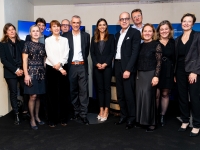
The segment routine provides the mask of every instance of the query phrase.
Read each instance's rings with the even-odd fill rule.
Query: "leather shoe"
[[[31,122],[30,121],[30,125],[33,130],[38,130],[38,126],[32,126]]]
[[[126,125],[126,129],[129,129],[133,128],[133,123],[132,122],[128,122]]]
[[[151,126],[147,128],[146,131],[147,132],[153,132],[155,130],[155,126]]]
[[[190,132],[190,137],[195,137],[199,135],[199,132],[197,133]]]
[[[19,125],[20,124],[19,113],[15,114],[15,119],[14,123],[15,125]]]
[[[126,118],[120,118],[118,122],[115,122],[115,125],[120,125],[126,122]]]
[[[44,121],[40,121],[40,122],[36,120],[35,120],[37,124],[42,125],[46,124],[45,123]]]
[[[89,125],[89,121],[88,121],[87,117],[83,117],[85,118],[81,118],[81,119],[85,125]]]
[[[178,132],[182,132],[186,131],[189,126],[189,122],[186,128],[184,128],[180,127],[178,130]]]
[[[73,120],[78,120],[80,118],[79,114],[75,114],[77,115],[74,115]]]

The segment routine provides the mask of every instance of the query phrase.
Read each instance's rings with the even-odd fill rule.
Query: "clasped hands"
[[[62,68],[61,70],[60,67],[63,67],[61,66],[61,63],[59,63],[53,66],[53,68],[61,72],[62,75],[66,76],[67,75],[67,72],[66,72],[67,71]],[[60,69],[60,70],[59,70]]]
[[[14,73],[18,76],[22,76],[24,72],[22,72],[24,71],[20,69],[16,72]]]
[[[108,65],[105,63],[101,64],[99,63],[96,65],[98,69],[102,70],[106,68],[105,67]]]

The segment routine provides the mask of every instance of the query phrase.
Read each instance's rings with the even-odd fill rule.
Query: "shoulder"
[[[198,31],[193,31],[194,36],[196,36],[200,37],[200,32]]]
[[[81,34],[82,34],[88,37],[90,36],[90,34],[86,32],[82,31],[81,30]]]
[[[45,41],[46,42],[51,41],[52,37],[53,36],[50,36],[46,38]]]
[[[110,39],[114,38],[114,35],[113,34],[109,34],[109,38],[112,38]]]
[[[71,34],[72,36],[72,31],[68,31],[70,32],[66,32],[61,36],[65,37],[69,36]]]
[[[68,42],[68,39],[66,37],[60,36],[61,40],[67,42]]]

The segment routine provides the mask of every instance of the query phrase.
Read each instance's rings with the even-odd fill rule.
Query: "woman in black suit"
[[[92,37],[90,50],[91,56],[93,63],[94,75],[97,85],[98,97],[100,108],[100,112],[98,116],[97,115],[98,120],[105,121],[106,121],[109,113],[109,109],[111,96],[111,88],[112,66],[112,62],[114,55],[114,36],[108,33],[107,25],[107,21],[105,19],[101,18],[97,21],[95,32],[93,37]]]
[[[176,39],[175,42],[176,64],[175,62],[175,80],[177,84],[179,101],[179,105],[181,113],[182,124],[178,131],[182,132],[186,130],[189,125],[190,110],[192,114],[193,125],[193,128],[189,135],[192,137],[196,136],[199,134],[200,122],[200,110],[199,112],[200,104],[200,95],[199,97],[200,89],[200,37],[200,33],[198,32],[193,31],[192,28],[196,20],[196,19],[195,15],[188,13],[181,18],[181,25],[183,30],[183,34]]]
[[[8,85],[9,91],[10,89],[10,96],[11,106],[12,106],[15,117],[14,125],[19,125],[20,123],[18,106],[17,105],[17,86],[19,82],[21,87],[23,87],[24,83],[23,84],[23,79],[22,60],[22,52],[24,44],[24,41],[20,40],[19,36],[17,35],[15,26],[10,23],[6,23],[3,29],[3,37],[1,40],[0,55],[4,70],[4,77]]]

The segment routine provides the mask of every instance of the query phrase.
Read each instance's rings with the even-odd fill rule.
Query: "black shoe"
[[[19,113],[15,114],[15,119],[14,123],[15,125],[19,125],[20,124]]]
[[[138,123],[136,123],[134,127],[137,128],[143,128],[141,127],[143,126]]]
[[[44,121],[37,122],[39,121],[35,120],[37,124],[42,125],[46,124],[45,123]]]
[[[133,123],[132,122],[128,122],[126,125],[126,129],[129,129],[133,128]]]
[[[61,125],[63,126],[67,126],[67,121],[65,120],[61,120]]]
[[[189,126],[189,122],[186,128],[181,128],[181,126],[178,130],[178,132],[182,132],[186,131]]]
[[[73,116],[72,119],[74,120],[78,120],[80,118],[79,114],[77,114]]]
[[[153,132],[155,129],[155,125],[154,127],[150,128],[152,127],[148,127],[146,130],[146,132]]]
[[[195,137],[199,135],[199,132],[197,133],[190,132],[190,137]]]
[[[166,123],[165,119],[165,115],[161,115],[160,122],[161,122],[161,126],[164,126]]]
[[[30,125],[33,130],[38,130],[38,126],[32,126],[30,121]]]
[[[118,122],[115,122],[115,125],[120,125],[126,122],[126,118],[123,118],[121,117]]]
[[[83,117],[85,118],[81,118],[81,119],[85,125],[89,125],[89,121],[88,121],[87,117]]]
[[[23,120],[30,120],[30,116],[29,113],[22,113],[22,116]]]

